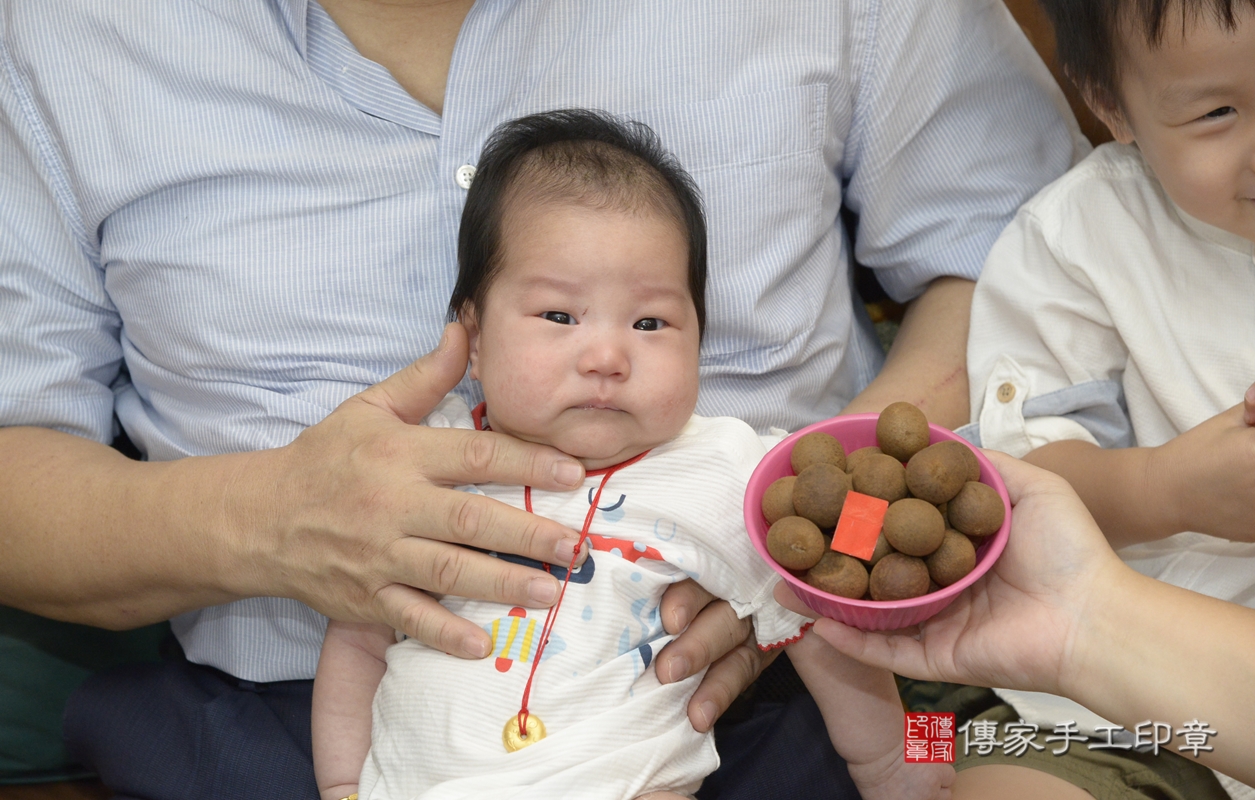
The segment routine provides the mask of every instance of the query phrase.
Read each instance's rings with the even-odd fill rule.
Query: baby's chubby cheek
[[[668,429],[671,435],[678,433],[687,422],[695,410],[698,395],[696,381],[691,386],[685,385],[678,386],[676,391],[668,393],[660,393],[654,412],[654,416],[660,426]]]

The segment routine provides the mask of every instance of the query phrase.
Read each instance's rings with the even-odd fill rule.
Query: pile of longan
[[[929,428],[925,415],[911,403],[894,403],[881,412],[876,427],[877,446],[860,448],[847,455],[835,437],[818,431],[799,438],[790,454],[794,475],[778,479],[769,486],[762,499],[762,511],[770,526],[766,541],[769,553],[783,567],[803,574],[803,579],[817,589],[847,598],[886,601],[914,598],[953,584],[971,572],[976,562],[976,546],[1002,526],[1006,510],[997,491],[980,481],[980,466],[971,447],[953,440],[929,445]],[[889,502],[873,555],[866,561],[831,549],[831,538],[850,490]]]

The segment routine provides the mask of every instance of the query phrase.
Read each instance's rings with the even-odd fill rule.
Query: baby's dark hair
[[[1038,0],[1055,27],[1058,61],[1065,73],[1094,102],[1113,109],[1119,108],[1120,50],[1120,27],[1142,34],[1151,48],[1159,46],[1169,25],[1179,23],[1183,29],[1204,15],[1210,15],[1230,32],[1237,29],[1237,11],[1242,3],[1255,8],[1255,0]]]
[[[458,241],[459,273],[449,306],[450,319],[457,319],[468,303],[482,310],[487,292],[501,267],[501,235],[504,217],[512,203],[557,201],[575,203],[599,209],[648,210],[673,219],[688,239],[688,286],[697,314],[699,332],[704,332],[707,261],[706,227],[699,192],[691,177],[663,147],[656,133],[646,125],[596,110],[570,109],[535,114],[502,124],[488,138],[463,210]]]

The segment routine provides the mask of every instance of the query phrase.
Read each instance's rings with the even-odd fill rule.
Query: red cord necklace
[[[632,458],[604,470],[584,521],[578,542],[564,578],[557,602],[548,610],[523,694],[519,712],[508,720],[503,730],[503,742],[507,750],[511,752],[519,750],[544,738],[546,734],[543,722],[528,711],[528,702],[535,675],[551,633],[576,561],[589,534],[592,521],[598,508],[603,489],[611,476],[621,469],[635,463],[647,454],[642,453]],[[527,486],[524,493],[526,510],[532,514],[531,487]]]

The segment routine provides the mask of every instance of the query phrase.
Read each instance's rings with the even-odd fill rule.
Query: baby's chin
[[[590,471],[613,466],[635,457],[673,438],[674,434],[663,435],[625,435],[622,430],[597,430],[598,426],[578,426],[573,429],[569,428],[552,437],[529,437],[531,441],[551,446],[577,459]]]
[[[492,420],[494,429],[527,441],[553,447],[580,461],[588,471],[615,466],[674,438],[680,430],[650,430],[628,420],[625,412],[601,410],[595,411],[581,409],[575,414],[567,413],[543,429],[519,430]]]
[[[656,441],[630,441],[621,439],[617,441],[609,437],[603,441],[577,440],[573,437],[564,436],[549,444],[579,460],[588,471],[610,467],[631,459],[664,442],[671,437],[662,438]]]

